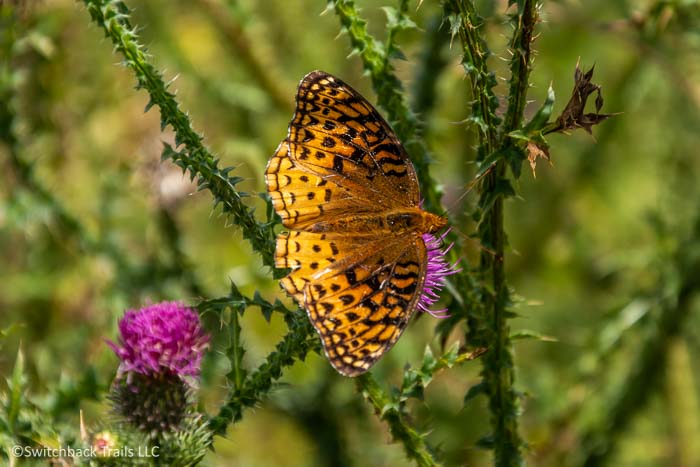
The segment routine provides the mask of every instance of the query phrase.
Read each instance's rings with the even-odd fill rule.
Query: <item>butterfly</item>
[[[416,172],[405,150],[390,126],[367,100],[340,79],[321,71],[312,71],[301,80],[296,94],[296,110],[288,128],[288,135],[277,148],[266,169],[266,184],[274,208],[288,231],[279,234],[276,241],[275,267],[292,269],[289,275],[281,280],[281,286],[305,310],[321,339],[324,350],[332,366],[343,375],[352,377],[364,373],[396,343],[415,311],[428,274],[428,250],[423,235],[435,233],[447,225],[447,219],[421,209],[421,200]]]

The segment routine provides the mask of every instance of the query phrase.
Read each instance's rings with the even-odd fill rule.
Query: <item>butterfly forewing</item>
[[[278,146],[277,150],[269,162],[266,171],[266,182],[275,210],[281,216],[284,226],[291,228],[300,229],[326,217],[336,218],[367,208],[367,203],[360,200],[352,195],[348,189],[341,187],[316,172],[297,163],[289,156],[289,146],[286,139]]]
[[[361,198],[374,204],[381,199],[385,207],[395,205],[418,206],[420,199],[415,171],[405,151],[390,127],[377,111],[357,92],[339,79],[319,71],[308,74],[300,83],[297,95],[297,110],[290,125],[288,137],[291,157],[297,162],[327,179],[351,190],[354,197]]]

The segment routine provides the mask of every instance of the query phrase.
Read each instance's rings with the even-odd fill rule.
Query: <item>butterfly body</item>
[[[351,214],[346,217],[317,222],[307,228],[309,232],[343,232],[360,234],[365,232],[375,236],[379,234],[390,236],[395,234],[399,236],[411,234],[434,233],[443,228],[447,225],[447,220],[444,218],[418,208],[405,208],[390,211],[386,213],[369,213]]]
[[[319,70],[304,76],[299,85],[296,101],[297,109],[290,124],[287,138],[279,145],[266,170],[266,182],[273,206],[289,231],[278,234],[274,264],[280,268],[291,268],[290,274],[281,281],[281,285],[307,312],[322,341],[325,352],[335,369],[345,376],[356,376],[364,372],[392,347],[403,331],[415,311],[426,278],[428,257],[423,235],[436,232],[447,225],[446,219],[421,209],[419,188],[415,171],[406,152],[389,125],[361,95],[337,78]]]

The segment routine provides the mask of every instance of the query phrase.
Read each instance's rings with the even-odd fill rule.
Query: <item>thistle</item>
[[[108,345],[113,349],[121,361],[118,374],[166,375],[170,374],[178,377],[199,376],[201,360],[209,342],[209,336],[202,330],[199,318],[195,311],[178,302],[160,302],[137,311],[128,310],[119,324],[121,346],[109,341]]]
[[[428,262],[426,275],[422,290],[417,303],[417,308],[422,311],[428,313],[437,318],[447,318],[449,315],[447,309],[431,310],[431,308],[439,299],[439,294],[446,283],[446,278],[461,271],[457,266],[457,262],[450,264],[445,257],[454,244],[451,244],[443,249],[443,245],[444,239],[449,232],[448,230],[438,237],[428,233],[422,235],[425,244],[427,249]]]
[[[117,414],[130,425],[154,440],[162,438],[164,434],[178,431],[184,427],[188,418],[194,413],[193,391],[196,386],[196,379],[199,375],[203,353],[208,346],[209,338],[202,330],[197,312],[177,302],[163,302],[137,310],[128,310],[119,324],[120,333],[119,344],[107,342],[121,360],[118,372],[109,397]]]

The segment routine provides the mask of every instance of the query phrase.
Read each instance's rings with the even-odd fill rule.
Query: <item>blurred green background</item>
[[[575,64],[595,68],[594,81],[602,86],[606,112],[622,113],[594,128],[594,134],[550,135],[552,164],[539,162],[535,178],[526,167],[517,185],[519,197],[507,201],[508,277],[518,299],[513,331],[530,330],[547,338],[516,341],[517,385],[523,392],[521,425],[530,465],[577,465],[589,456],[588,438],[600,432],[617,447],[607,464],[623,466],[700,466],[700,315],[694,295],[678,298],[687,259],[697,256],[700,156],[700,7],[698,2],[610,1],[544,1],[531,81],[529,116],[540,106],[551,83],[557,95],[556,116],[571,94]],[[173,143],[171,131],[160,132],[158,109],[143,113],[148,100],[80,2],[48,0],[5,4],[0,13],[0,291],[0,374],[10,374],[19,348],[25,353],[31,390],[58,422],[77,427],[80,408],[89,423],[98,423],[107,405],[97,397],[109,384],[119,362],[103,341],[116,336],[116,322],[125,309],[164,299],[196,300],[226,295],[231,278],[246,295],[258,290],[268,299],[286,298],[239,232],[219,215],[208,192],[198,192],[176,166],[159,162],[163,141]],[[310,70],[321,69],[340,77],[373,101],[372,89],[333,12],[316,0],[151,0],[131,3],[132,19],[156,66],[163,71],[208,147],[246,180],[238,187],[251,193],[264,192],[263,168],[278,143],[285,137],[298,81]],[[339,376],[315,353],[289,370],[271,397],[232,427],[207,458],[208,465],[382,466],[411,465],[348,379]],[[398,40],[408,60],[395,62],[409,99],[425,121],[424,138],[434,155],[431,171],[444,188],[443,202],[462,238],[468,262],[479,252],[469,220],[477,195],[469,188],[474,172],[475,131],[463,123],[470,111],[469,86],[447,32],[433,33],[442,18],[439,3],[426,1],[411,14],[420,29],[403,33]],[[485,399],[475,399],[463,407],[465,390],[479,381],[478,361],[438,375],[427,391],[425,404],[414,404],[414,422],[442,452],[447,465],[490,465],[490,453],[474,445],[489,429]],[[440,348],[433,334],[435,319],[425,316],[415,322],[373,372],[386,384],[399,384],[404,364],[419,364],[426,345]],[[269,324],[252,310],[242,320],[246,364],[252,368],[261,363],[286,330],[281,318]],[[507,2],[477,2],[485,18],[493,70],[507,79]],[[226,359],[214,353],[205,362],[202,386],[204,406],[213,414],[225,394]],[[371,32],[383,39],[386,2],[358,1]],[[652,347],[665,309],[683,306],[678,329],[659,338],[664,346]],[[622,414],[626,423],[607,432],[621,394],[640,394],[649,393]],[[428,101],[415,100],[417,76],[426,70],[438,79]],[[661,364],[636,379],[631,378],[647,349],[661,354]],[[246,201],[264,213],[264,203],[253,196]]]

